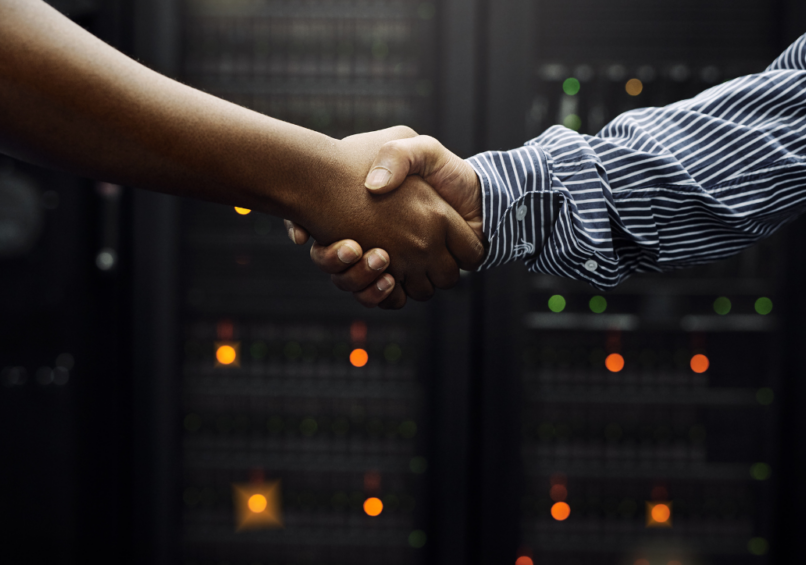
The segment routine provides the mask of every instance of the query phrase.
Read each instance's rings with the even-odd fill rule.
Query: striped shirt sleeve
[[[612,288],[635,272],[672,270],[728,258],[774,232],[803,212],[806,201],[806,38],[802,36],[764,71],[716,86],[691,99],[660,108],[639,109],[620,115],[595,136],[582,135],[558,125],[513,151],[483,153],[468,160],[481,181],[485,232],[490,249],[481,269],[523,258],[529,270],[587,281],[599,289]]]

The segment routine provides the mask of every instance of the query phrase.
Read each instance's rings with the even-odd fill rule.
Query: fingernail
[[[394,286],[394,278],[390,275],[387,274],[377,280],[377,287],[379,291],[384,292],[388,290]]]
[[[290,240],[294,243],[296,244],[296,237],[295,230],[293,227],[289,227],[287,232]]]
[[[369,174],[365,182],[365,185],[368,189],[375,190],[385,187],[391,178],[392,175],[390,171],[384,168],[376,167]]]
[[[387,259],[383,255],[376,251],[369,255],[367,261],[370,268],[374,270],[379,271],[385,267],[388,263]]]
[[[359,256],[359,252],[350,244],[344,244],[338,249],[337,254],[339,258],[343,263],[347,264],[351,264],[355,262]]]

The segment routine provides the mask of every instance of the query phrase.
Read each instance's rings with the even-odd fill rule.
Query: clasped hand
[[[438,288],[451,288],[459,280],[459,268],[470,270],[479,266],[484,256],[481,193],[478,177],[470,165],[429,136],[419,136],[408,127],[396,127],[385,130],[352,136],[339,142],[352,160],[375,152],[374,160],[362,170],[366,175],[364,195],[356,198],[356,205],[350,209],[352,213],[338,231],[356,239],[344,239],[325,232],[321,235],[302,226],[300,222],[285,221],[289,236],[298,246],[306,243],[312,234],[316,240],[311,249],[311,258],[318,267],[331,275],[332,282],[341,290],[352,292],[358,301],[365,306],[395,309],[403,307],[408,295],[416,300],[428,300]]]

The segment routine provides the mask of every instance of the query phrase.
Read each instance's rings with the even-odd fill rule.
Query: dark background
[[[0,157],[0,182],[31,182],[37,201],[29,249],[0,257],[0,500],[3,562],[250,564],[367,563],[513,563],[522,555],[538,563],[662,564],[785,563],[797,558],[804,504],[803,331],[806,225],[800,220],[761,246],[723,263],[662,276],[637,276],[607,295],[607,313],[593,315],[586,304],[597,292],[584,285],[528,273],[518,264],[464,277],[458,288],[396,313],[366,311],[336,290],[285,237],[281,221],[224,207],[106,186]],[[806,8],[793,0],[711,0],[667,2],[568,0],[316,1],[66,0],[51,3],[88,30],[152,68],[237,103],[338,137],[401,123],[435,136],[464,158],[482,150],[513,148],[574,113],[581,132],[594,134],[605,122],[630,108],[671,103],[736,76],[759,71],[806,29]],[[253,481],[256,475],[282,479],[286,529],[235,533],[230,484]],[[674,528],[646,529],[644,504],[661,485],[674,503]],[[557,474],[567,483],[572,514],[565,523],[551,520],[549,487]],[[214,343],[238,341],[241,367],[215,367]],[[371,353],[367,368],[351,369],[343,352],[361,344]],[[388,507],[377,519],[362,514],[361,499],[378,494]],[[699,381],[686,365],[695,353],[707,353],[712,367]],[[627,367],[617,376],[603,370],[603,356],[623,353]],[[645,83],[641,96],[626,95],[624,82],[639,75]],[[752,305],[761,295],[773,299],[773,313],[761,317]],[[548,298],[560,293],[569,304],[560,315],[548,311]],[[712,303],[723,295],[734,305],[728,316],[715,315]],[[568,76],[580,79],[580,93],[568,97],[561,88]],[[760,462],[773,469],[766,481],[753,478],[749,469]],[[358,321],[369,328],[365,341],[350,333]],[[316,433],[304,433],[303,420],[316,421]],[[416,422],[417,434],[403,433],[405,422]],[[425,473],[411,461],[428,461]]]

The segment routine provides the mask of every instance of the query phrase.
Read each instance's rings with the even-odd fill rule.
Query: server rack
[[[430,548],[428,467],[434,451],[429,420],[433,335],[428,307],[412,305],[400,314],[364,311],[313,268],[305,251],[290,244],[281,221],[230,207],[187,202],[181,208],[181,371],[181,492],[183,503],[180,554],[186,563],[250,562],[422,563]],[[193,85],[249,108],[341,138],[350,134],[405,123],[423,132],[434,132],[435,50],[435,5],[425,2],[184,2],[182,77]],[[277,497],[278,512],[269,522],[252,524],[250,509],[238,510],[238,498]],[[234,359],[216,358],[227,347]]]
[[[791,554],[786,537],[775,537],[774,527],[798,518],[784,509],[776,479],[788,471],[788,450],[776,441],[781,429],[780,394],[790,386],[782,341],[788,317],[778,305],[773,314],[762,306],[794,299],[782,289],[788,268],[786,237],[796,238],[794,229],[727,262],[661,276],[640,274],[607,294],[564,280],[512,270],[488,274],[485,286],[487,328],[481,388],[500,397],[476,401],[487,422],[480,465],[493,449],[500,457],[483,479],[486,506],[497,518],[484,521],[478,533],[488,532],[479,563],[520,559],[522,563],[754,563]],[[782,20],[791,25],[792,7],[761,2],[648,4],[631,2],[519,2],[492,3],[490,18],[486,147],[514,147],[556,123],[591,135],[621,112],[645,105],[661,105],[692,96],[716,82],[762,70],[799,32],[793,29],[783,39]],[[519,71],[530,97],[511,92],[504,78]],[[524,25],[517,18],[528,17],[533,34],[511,39],[499,32]],[[661,502],[671,509],[670,522],[652,522],[652,508]],[[561,521],[551,516],[554,503],[569,503],[571,515]],[[612,353],[625,364],[610,371],[606,361]],[[495,438],[516,436],[521,439],[502,443]],[[513,405],[522,407],[516,416],[506,411]],[[521,290],[517,297],[503,295],[514,288]],[[706,355],[711,367],[696,366]],[[512,327],[502,340],[498,329]]]
[[[451,562],[510,563],[525,555],[540,563],[718,563],[783,562],[795,554],[803,501],[801,439],[801,263],[794,253],[803,224],[774,241],[722,265],[660,277],[638,277],[606,296],[605,312],[590,311],[591,288],[526,274],[518,264],[464,280],[460,288],[397,314],[367,313],[334,290],[285,237],[279,221],[220,207],[124,190],[117,209],[105,187],[14,165],[61,198],[57,211],[46,209],[46,238],[26,259],[3,260],[4,284],[38,273],[63,273],[49,285],[71,289],[71,302],[37,305],[48,334],[35,348],[15,330],[32,322],[14,303],[3,302],[7,347],[0,351],[6,429],[28,420],[40,439],[41,467],[4,466],[6,484],[24,485],[9,499],[25,510],[21,524],[70,525],[49,542],[22,527],[11,530],[32,557],[82,560],[113,551],[134,562],[163,563]],[[403,121],[437,137],[463,156],[491,148],[509,149],[574,113],[580,130],[590,132],[625,108],[671,102],[731,76],[762,69],[799,31],[803,7],[794,2],[711,2],[668,6],[621,2],[554,2],[445,0],[425,7],[419,2],[138,2],[63,2],[59,6],[156,69],[253,108],[338,136]],[[285,529],[237,532],[233,484],[246,489],[283,478]],[[645,528],[646,502],[660,502],[663,487],[672,504],[673,528]],[[102,270],[97,263],[115,221],[122,233],[115,269]],[[566,488],[572,516],[560,523],[550,517],[552,482]],[[367,517],[358,502],[375,494],[388,504],[378,520]],[[76,361],[66,384],[57,385],[42,368],[61,372],[68,348]],[[239,366],[216,366],[217,345],[238,348]],[[349,366],[344,349],[367,349],[371,362],[363,368]],[[611,352],[623,355],[626,368],[615,374],[601,367]],[[707,373],[695,373],[684,363],[703,353],[712,363]],[[642,94],[632,98],[624,89],[628,77],[642,79]],[[769,316],[754,312],[759,296],[774,300]],[[727,316],[714,311],[714,301],[723,295],[732,301]],[[700,43],[694,21],[720,32]],[[559,294],[567,301],[562,313],[549,311],[549,299]],[[7,440],[14,452],[30,458],[29,443]],[[567,77],[581,81],[573,97],[562,88]],[[36,518],[50,501],[59,512]],[[81,268],[63,270],[65,257]]]

